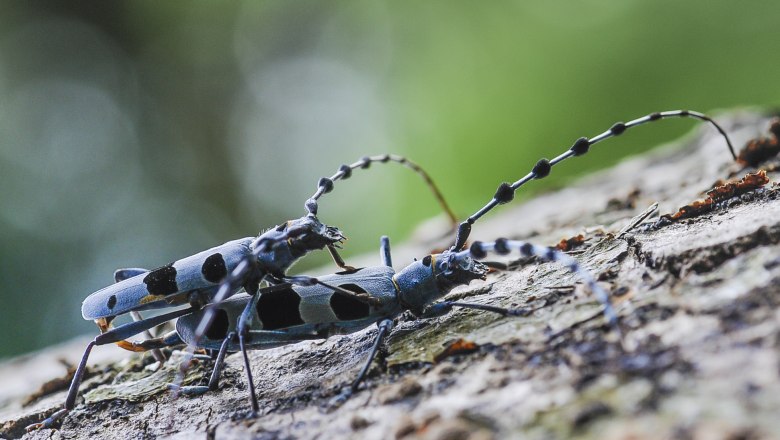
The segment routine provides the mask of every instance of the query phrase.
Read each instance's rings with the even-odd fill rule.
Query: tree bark
[[[610,291],[619,316],[620,334],[605,323],[600,306],[575,275],[555,263],[509,259],[511,271],[491,274],[486,282],[474,282],[453,292],[446,298],[535,310],[527,317],[504,317],[478,311],[455,311],[444,317],[417,321],[406,315],[397,323],[362,389],[339,407],[331,400],[354,379],[368,353],[377,328],[319,341],[300,343],[249,354],[262,406],[260,416],[248,419],[249,402],[240,355],[229,355],[220,389],[197,398],[173,397],[163,389],[178,364],[175,357],[156,373],[144,368],[152,360],[101,346],[94,351],[105,356],[83,387],[83,398],[58,429],[25,433],[23,427],[50,414],[63,403],[67,381],[52,382],[50,392],[23,407],[21,402],[48,380],[64,376],[65,369],[56,362],[62,356],[74,364],[86,344],[85,339],[0,364],[0,431],[3,437],[90,439],[95,437],[152,438],[545,438],[770,438],[780,435],[780,313],[777,308],[780,298],[780,190],[775,183],[717,204],[711,212],[669,224],[658,222],[658,213],[669,214],[699,198],[719,179],[740,177],[749,171],[731,162],[724,141],[710,127],[701,126],[691,136],[550,193],[497,209],[497,214],[475,225],[472,239],[491,240],[501,236],[551,246],[581,233],[585,242],[568,251]],[[743,111],[718,117],[737,146],[766,131],[767,118]],[[393,249],[396,268],[445,244],[447,240],[418,239]],[[659,211],[621,237],[616,233],[655,201]],[[422,238],[442,235],[437,221],[417,232]],[[630,148],[630,136],[592,149]],[[447,353],[445,347],[459,338],[477,345]],[[193,380],[206,380],[210,363],[192,370]],[[349,264],[377,265],[379,259],[372,256],[350,260]],[[777,158],[761,165],[769,170],[777,168]]]

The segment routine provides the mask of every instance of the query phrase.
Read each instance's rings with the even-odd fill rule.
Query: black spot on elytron
[[[219,253],[215,253],[206,258],[205,262],[203,264],[201,271],[206,280],[213,283],[218,283],[222,281],[227,274],[227,268],[223,256]]]
[[[153,295],[170,295],[178,292],[179,290],[176,281],[176,270],[172,263],[154,270],[144,277],[143,282],[146,284],[148,292]]]
[[[113,309],[116,305],[117,303],[117,299],[115,295],[111,295],[109,299],[108,300],[107,305],[109,309]]]
[[[430,254],[422,259],[422,264],[427,267],[431,265],[432,260],[432,256]]]
[[[334,275],[348,275],[356,273],[366,268],[353,268],[355,269],[346,270],[334,273],[336,274]]]
[[[330,299],[330,305],[338,319],[344,321],[360,319],[368,317],[370,313],[370,309],[369,305],[358,300],[353,297],[338,292],[334,292]],[[354,284],[345,284],[338,286],[344,289],[358,293],[367,293],[364,289]]]
[[[256,305],[256,309],[264,330],[274,330],[304,324],[299,308],[301,300],[300,296],[291,287],[280,291],[262,293]]]
[[[214,319],[212,323],[206,331],[205,336],[212,340],[220,340],[224,339],[227,335],[229,326],[229,321],[227,313],[224,309],[218,309],[215,315]]]

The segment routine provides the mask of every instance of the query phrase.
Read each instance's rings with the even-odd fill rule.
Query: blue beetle
[[[408,266],[396,275],[390,268],[389,244],[385,238],[382,244],[382,253],[386,268],[371,268],[362,274],[354,273],[348,286],[343,285],[345,273],[320,278],[318,286],[293,287],[256,294],[248,301],[242,299],[224,308],[213,306],[180,320],[177,326],[178,334],[191,346],[219,348],[223,356],[227,347],[243,351],[254,412],[258,409],[245,347],[261,348],[324,336],[334,332],[360,329],[375,321],[381,328],[369,360],[370,364],[382,337],[389,331],[391,320],[399,311],[408,310],[420,316],[447,312],[454,306],[473,308],[507,314],[513,311],[490,306],[458,303],[431,304],[454,287],[483,276],[480,267],[470,263],[467,256],[482,258],[487,249],[506,254],[514,246],[524,254],[562,262],[585,279],[604,307],[605,318],[617,330],[616,317],[606,292],[598,287],[592,276],[578,266],[576,261],[561,253],[525,243],[500,240],[490,244],[477,244],[468,251],[463,251],[474,223],[498,205],[510,202],[516,190],[528,182],[548,176],[553,166],[569,158],[585,155],[592,145],[623,133],[630,128],[665,119],[690,117],[710,123],[723,137],[732,157],[736,160],[734,149],[724,129],[709,116],[685,109],[652,113],[625,123],[617,122],[606,131],[592,138],[580,137],[568,150],[551,160],[541,158],[527,175],[513,183],[502,183],[488,203],[460,224],[452,248],[442,254],[430,255]],[[354,319],[340,319],[335,303],[347,303],[346,298],[352,298],[351,308],[363,314]],[[278,319],[281,314],[291,319],[268,327],[263,325],[263,312]],[[368,367],[368,363],[351,388],[356,388]],[[264,296],[277,299],[262,306],[261,301]],[[211,329],[203,326],[216,318],[215,326]],[[217,380],[220,360],[211,378]],[[236,309],[242,307],[241,315],[236,315]],[[209,387],[201,387],[196,392],[205,391]],[[321,185],[320,195],[328,185]],[[343,298],[333,304],[333,298]],[[290,312],[280,314],[280,309]]]
[[[446,313],[453,307],[472,308],[513,315],[520,312],[484,305],[449,302],[431,304],[452,288],[483,276],[484,267],[466,259],[467,255],[482,259],[487,249],[506,254],[513,247],[520,249],[521,253],[564,262],[572,270],[583,276],[604,306],[605,316],[613,326],[616,319],[607,295],[577,263],[563,254],[525,243],[498,240],[490,244],[475,243],[469,251],[462,251],[475,222],[498,205],[510,202],[518,188],[528,182],[546,177],[555,165],[569,158],[586,154],[592,145],[623,133],[630,128],[667,118],[690,117],[711,123],[724,138],[732,156],[736,160],[733,147],[724,130],[711,117],[687,109],[653,113],[627,122],[617,122],[608,130],[592,138],[581,137],[565,152],[551,160],[541,159],[526,176],[511,184],[502,182],[489,202],[459,225],[453,248],[441,254],[431,255],[408,266],[397,274],[386,268],[373,268],[360,274],[344,264],[334,249],[344,236],[333,227],[330,238],[339,237],[335,242],[318,244],[317,249],[328,248],[339,266],[348,273],[321,278],[284,276],[286,269],[306,252],[299,248],[299,256],[289,243],[295,236],[284,232],[284,225],[271,230],[282,234],[264,239],[264,234],[250,243],[245,239],[225,244],[228,256],[216,257],[218,247],[172,264],[128,279],[123,287],[110,286],[86,298],[83,310],[85,318],[96,319],[103,332],[87,348],[71,385],[65,407],[43,422],[29,428],[49,426],[73,407],[88,355],[93,346],[116,342],[131,350],[144,350],[186,342],[191,346],[219,348],[217,363],[210,384],[218,377],[220,364],[227,348],[243,351],[254,411],[258,409],[246,351],[247,347],[263,348],[327,335],[331,332],[357,330],[373,322],[379,323],[380,331],[368,362],[351,389],[355,389],[363,377],[384,335],[389,331],[393,316],[405,309],[422,316]],[[417,166],[399,156],[385,155],[363,159],[351,165],[343,165],[333,177],[320,179],[317,191],[305,204],[308,215],[300,220],[316,220],[318,198],[331,191],[335,180],[348,178],[354,168],[367,168],[370,163],[394,161],[410,167],[423,177],[451,219],[455,218],[430,178]],[[192,307],[107,330],[110,322],[119,312],[113,312],[117,307],[129,311],[187,303]],[[298,321],[283,321],[277,329],[264,328],[257,308],[264,298],[278,298],[269,309],[298,304]],[[132,343],[123,340],[163,322],[180,317],[177,334],[141,343]],[[226,299],[243,288],[254,295],[227,302],[225,308],[218,308]],[[339,285],[345,275],[355,275],[352,285],[357,286],[357,292]],[[352,308],[362,312],[354,319],[341,319],[336,311],[343,313]],[[264,271],[262,256],[278,253],[279,257],[269,257],[271,271]],[[132,293],[123,293],[126,302],[120,303],[115,292],[131,286]],[[386,266],[390,266],[389,244],[383,241],[383,253]],[[209,272],[222,275],[221,282],[211,283]],[[300,310],[301,305],[314,307],[307,312],[308,322]],[[258,288],[262,280],[277,284],[264,289]],[[192,281],[194,288],[186,291],[180,290],[179,282],[186,286]],[[191,392],[203,392],[210,387],[197,387]],[[186,269],[187,275],[177,276],[179,268]],[[250,252],[240,248],[248,244]],[[389,289],[388,278],[394,286]]]
[[[71,384],[64,407],[42,422],[31,425],[27,429],[38,429],[51,426],[73,408],[89,355],[94,346],[115,343],[129,351],[146,351],[157,342],[134,342],[127,340],[160,324],[196,311],[208,304],[222,302],[243,288],[249,292],[256,292],[261,282],[269,283],[322,284],[315,278],[302,276],[292,277],[286,275],[287,270],[299,259],[312,251],[327,248],[338,266],[346,270],[354,269],[344,263],[336,250],[346,238],[339,229],[322,223],[317,217],[318,200],[323,195],[332,191],[335,181],[348,179],[354,169],[368,169],[372,163],[398,163],[413,170],[422,177],[454,225],[455,217],[430,176],[418,165],[401,156],[387,154],[375,156],[367,156],[349,165],[342,165],[333,176],[319,179],[316,192],[305,203],[307,214],[301,218],[288,221],[262,233],[257,238],[249,237],[231,241],[153,270],[137,269],[120,269],[115,274],[116,283],[99,290],[88,296],[82,304],[82,315],[86,319],[95,321],[101,332],[86,348]],[[141,310],[190,306],[144,320],[139,314]],[[112,329],[112,323],[116,317],[130,312],[136,321]],[[203,315],[196,333],[202,335],[211,324],[211,313],[208,308]]]
[[[476,260],[485,258],[491,250],[503,256],[516,249],[524,257],[534,256],[546,261],[556,261],[581,277],[602,304],[608,321],[614,326],[616,317],[606,291],[597,284],[593,276],[574,259],[557,250],[520,241],[501,239],[488,243],[474,242],[468,250],[460,251],[449,250],[417,260],[397,272],[392,268],[388,238],[383,236],[381,244],[382,265],[357,269],[319,277],[324,285],[301,286],[281,285],[260,289],[259,295],[241,295],[207,307],[214,310],[215,319],[203,337],[198,338],[196,331],[206,310],[201,310],[184,316],[177,321],[176,332],[158,340],[159,346],[184,343],[218,351],[215,366],[207,386],[190,386],[181,388],[187,394],[197,394],[216,389],[225,353],[246,348],[265,349],[306,340],[327,338],[332,335],[355,332],[376,323],[379,329],[367,361],[355,381],[339,398],[343,399],[356,390],[363,379],[383,339],[392,327],[393,320],[405,311],[424,318],[444,315],[455,307],[476,309],[511,316],[528,314],[526,309],[508,309],[490,305],[449,301],[436,302],[455,287],[486,279],[489,267]],[[249,306],[251,312],[246,331],[246,343],[242,346],[238,339],[241,318]],[[254,385],[250,380],[249,386],[251,399],[255,400]],[[257,403],[253,401],[251,406],[257,409]],[[343,289],[353,294],[344,294]]]

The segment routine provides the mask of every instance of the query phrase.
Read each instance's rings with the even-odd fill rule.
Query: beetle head
[[[333,245],[339,246],[346,238],[338,228],[326,225],[322,223],[313,215],[309,215],[298,219],[290,221],[286,223],[285,233],[288,238],[289,245],[293,248],[305,250],[321,249],[326,246]]]
[[[394,279],[398,292],[400,303],[406,309],[419,316],[427,306],[448,293],[457,286],[468,284],[471,280],[485,279],[488,270],[487,266],[473,259],[468,252],[458,252],[446,251],[440,254],[429,255],[407,266],[397,273]]]
[[[457,286],[467,284],[473,280],[485,280],[488,272],[488,267],[472,258],[469,252],[458,252],[446,251],[437,255],[431,256],[434,266],[435,264],[434,272],[439,289],[445,293]]]

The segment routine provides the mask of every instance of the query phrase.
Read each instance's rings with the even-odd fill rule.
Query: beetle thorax
[[[438,287],[432,265],[423,263],[423,261],[417,261],[409,265],[395,275],[394,279],[399,292],[399,300],[403,307],[413,312],[414,314],[419,315],[426,306],[442,296],[445,292],[441,292]]]
[[[272,274],[283,275],[297,260],[311,251],[321,249],[327,246],[337,245],[344,240],[343,234],[336,228],[322,224],[316,217],[311,215],[286,222],[262,233],[254,242],[256,247],[253,252],[257,257],[257,262],[261,269]]]
[[[417,261],[400,271],[395,278],[399,293],[399,299],[403,306],[416,314],[420,314],[425,307],[448,293],[457,286],[464,285],[475,279],[485,279],[487,272],[487,267],[471,258],[467,252],[447,252],[427,256],[421,260]]]
[[[257,262],[260,268],[267,273],[276,274],[284,274],[303,254],[296,255],[286,241],[282,240],[277,242],[266,250],[257,254]],[[266,234],[272,233],[276,231],[269,231]]]

